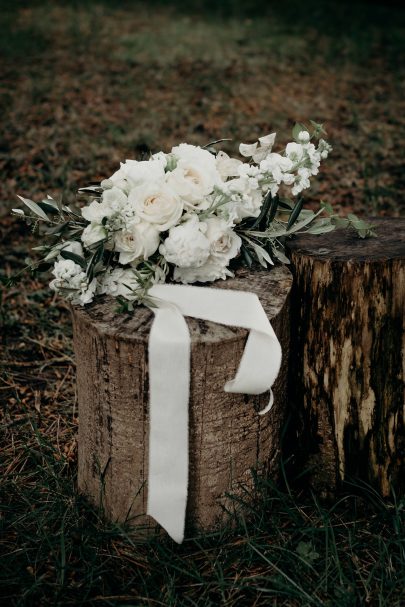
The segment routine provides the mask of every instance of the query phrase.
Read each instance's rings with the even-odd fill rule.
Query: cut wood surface
[[[276,475],[280,456],[280,427],[283,422],[287,405],[286,398],[287,366],[289,347],[289,295],[293,278],[286,267],[277,267],[269,271],[252,272],[241,269],[235,278],[214,283],[214,287],[253,292],[257,294],[282,345],[284,356],[282,367],[274,388],[275,404],[267,415],[259,416],[257,412],[268,403],[269,394],[250,396],[223,392],[225,382],[233,378],[238,367],[248,334],[244,329],[232,328],[196,319],[187,318],[192,340],[191,369],[189,453],[189,497],[187,507],[187,527],[205,529],[214,528],[224,515],[223,507],[233,510],[234,504],[224,493],[240,493],[240,482],[251,487],[251,468],[261,467],[269,474]],[[107,517],[113,520],[147,524],[152,522],[145,516],[147,493],[149,417],[148,404],[148,339],[153,313],[147,308],[139,307],[131,314],[117,314],[117,301],[107,297],[84,308],[75,307],[72,311],[73,316],[79,410],[79,457],[78,488],[96,504],[102,504]]]
[[[296,429],[300,451],[299,461],[310,469],[312,484],[322,493],[331,494],[343,480],[361,479],[372,484],[385,496],[393,489],[403,493],[405,484],[404,384],[405,352],[405,219],[371,219],[376,227],[378,237],[362,240],[353,231],[340,230],[321,236],[301,236],[288,243],[295,277],[292,299],[293,332],[291,378],[295,411],[300,421]]]

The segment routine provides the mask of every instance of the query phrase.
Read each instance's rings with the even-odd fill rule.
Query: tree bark
[[[224,393],[224,384],[236,373],[247,337],[247,330],[226,327],[196,319],[187,319],[192,339],[189,443],[189,495],[187,507],[187,528],[211,529],[220,524],[225,509],[233,510],[235,503],[226,494],[242,494],[241,482],[252,489],[251,468],[261,468],[266,474],[277,475],[280,451],[280,429],[286,411],[287,369],[289,346],[289,295],[293,277],[285,267],[278,267],[269,272],[252,272],[241,270],[234,279],[215,282],[214,287],[256,292],[282,345],[284,355],[282,367],[274,388],[275,403],[269,414],[260,417],[257,412],[268,402],[268,395],[252,396]],[[78,451],[79,458],[78,481],[79,490],[88,496],[93,503],[102,506],[107,517],[113,520],[145,525],[154,524],[145,514],[147,494],[149,417],[148,404],[148,338],[153,314],[148,308],[139,307],[130,315],[116,313],[117,302],[110,298],[104,298],[84,308],[73,308],[74,343],[77,367],[77,382],[79,409],[79,428]]]
[[[296,428],[300,449],[297,459],[308,469],[311,483],[323,495],[333,494],[342,481],[360,479],[372,484],[386,497],[393,487],[396,492],[403,492],[405,487],[405,436],[404,431],[405,383],[405,220],[381,218],[373,220],[378,237],[362,240],[353,231],[340,230],[321,236],[300,236],[289,243],[294,279],[292,302],[293,334],[290,379],[298,424]]]

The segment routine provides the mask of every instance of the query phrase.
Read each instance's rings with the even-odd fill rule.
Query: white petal
[[[272,133],[270,134],[259,138],[260,145],[262,146],[271,149],[274,144],[276,136],[276,133]]]
[[[253,144],[245,144],[241,143],[239,147],[239,151],[242,156],[249,157],[253,156],[256,150],[258,144],[257,142]]]

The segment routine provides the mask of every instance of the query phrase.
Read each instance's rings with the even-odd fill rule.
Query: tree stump
[[[226,494],[241,494],[240,483],[252,487],[251,468],[261,468],[265,473],[276,475],[280,452],[280,427],[283,422],[287,403],[287,365],[289,349],[289,296],[293,277],[285,267],[277,267],[269,272],[240,270],[235,278],[214,283],[214,287],[256,292],[282,345],[284,355],[281,371],[273,388],[275,399],[273,410],[261,417],[257,412],[268,403],[268,394],[253,396],[225,393],[224,382],[233,378],[238,367],[248,334],[247,330],[227,327],[195,319],[187,319],[191,336],[191,365],[189,451],[189,493],[186,518],[186,528],[206,530],[215,528],[224,516],[224,509],[234,509],[234,503]],[[156,525],[145,514],[147,495],[149,416],[148,339],[153,313],[147,308],[139,307],[131,314],[117,314],[117,301],[106,297],[84,308],[73,307],[74,344],[77,368],[77,384],[79,408],[78,467],[78,487],[96,506],[101,504],[108,519],[137,525]]]
[[[292,298],[293,339],[290,375],[294,393],[293,400],[300,425],[296,429],[300,446],[299,460],[307,466],[313,487],[325,495],[332,494],[342,481],[360,479],[370,483],[387,497],[392,486],[398,494],[405,486],[404,381],[405,367],[405,219],[372,218],[378,237],[362,240],[353,231],[340,230],[321,236],[302,235],[289,243],[294,279]]]

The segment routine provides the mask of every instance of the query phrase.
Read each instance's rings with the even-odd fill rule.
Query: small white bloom
[[[299,132],[298,137],[299,142],[305,144],[309,142],[310,140],[310,135],[308,131],[304,130]]]
[[[104,240],[107,236],[107,232],[105,228],[100,224],[90,223],[84,230],[81,236],[81,239],[85,247],[89,247],[97,242]]]
[[[128,200],[129,204],[132,205],[138,217],[147,222],[154,225],[157,230],[162,231],[166,231],[178,222],[182,214],[184,205],[177,193],[165,183],[155,183],[153,182],[142,185],[131,190]]]
[[[142,258],[146,259],[152,255],[157,249],[159,245],[159,232],[151,223],[141,222],[131,225],[130,229],[117,231],[114,236],[114,250],[120,253],[119,262],[124,265],[138,260]]]
[[[332,150],[332,146],[323,139],[320,139],[318,145],[318,152],[319,152],[322,159],[327,159],[328,155]]]
[[[283,174],[288,172],[292,169],[293,165],[293,161],[291,158],[283,156],[277,153],[269,153],[260,163],[260,169],[261,173],[267,174],[266,177],[272,176],[271,177],[275,183],[279,185],[283,180]]]
[[[294,164],[300,163],[302,161],[304,154],[304,150],[303,146],[299,143],[293,142],[291,142],[287,144],[285,153],[286,157],[290,159]]]
[[[130,300],[135,298],[133,291],[140,287],[133,269],[126,269],[118,267],[105,273],[100,286],[100,293],[110,295],[114,297],[122,296]]]
[[[52,272],[56,280],[65,281],[70,281],[74,278],[82,273],[82,269],[80,265],[69,259],[60,259],[55,262]]]
[[[234,177],[238,175],[239,166],[243,163],[238,159],[229,157],[229,155],[222,151],[219,151],[216,157],[216,167],[221,177],[225,181],[229,177]]]
[[[182,268],[189,267],[201,267],[207,260],[210,253],[210,242],[204,234],[207,228],[206,224],[199,221],[197,215],[192,215],[190,219],[184,223],[170,229],[168,238],[160,245],[159,252],[165,257],[166,261]]]
[[[73,295],[72,303],[76,304],[85,305],[92,302],[97,289],[97,280],[95,277],[90,283],[84,287],[74,296]]]

